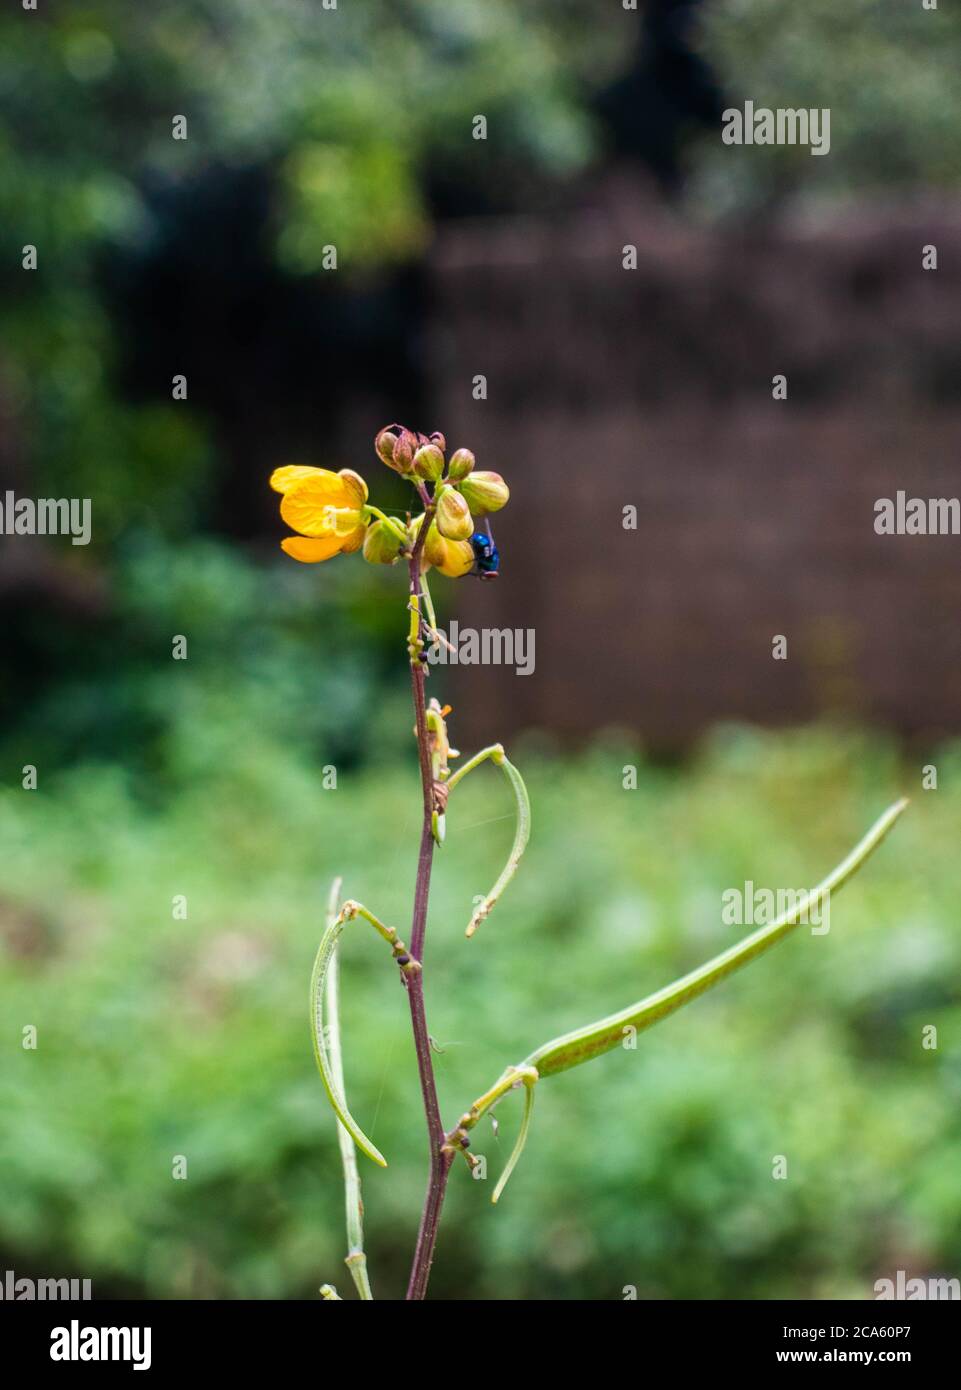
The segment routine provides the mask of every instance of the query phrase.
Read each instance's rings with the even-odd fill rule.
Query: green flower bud
[[[466,541],[473,532],[473,522],[468,504],[462,495],[453,488],[443,488],[436,505],[436,525],[442,536],[454,541]]]
[[[467,504],[469,509],[479,513],[491,513],[499,510],[508,502],[510,494],[509,489],[501,476],[494,472],[481,471],[473,473],[457,485]]]
[[[444,468],[444,456],[437,444],[427,443],[419,448],[413,457],[413,471],[420,478],[434,483],[442,476]]]
[[[380,520],[376,520],[367,528],[363,544],[363,556],[369,563],[394,564],[398,557],[402,543],[400,537]]]
[[[471,450],[460,448],[453,453],[448,464],[448,476],[451,480],[459,481],[467,477],[474,470],[475,458]]]

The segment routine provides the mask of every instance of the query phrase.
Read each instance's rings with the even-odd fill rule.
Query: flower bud
[[[463,496],[453,488],[444,488],[437,501],[436,510],[436,520],[438,529],[443,537],[453,541],[466,541],[473,532],[473,522],[468,504]]]
[[[380,520],[376,520],[367,528],[363,544],[364,559],[371,563],[394,564],[398,557],[402,543],[400,537]]]
[[[443,558],[445,553],[444,548],[446,544],[437,531],[436,525],[433,520],[421,551],[422,566],[428,566]],[[408,526],[408,544],[412,550],[415,546],[424,521],[424,514],[422,513],[412,519]],[[434,558],[429,555],[429,550]]]
[[[392,466],[402,474],[410,474],[414,452],[417,445],[417,437],[408,430],[403,428],[395,443],[392,458]]]
[[[439,567],[443,566],[447,558],[447,543],[439,533],[436,524],[432,522],[426,537],[423,552],[423,557],[428,564]]]
[[[473,549],[468,541],[445,541],[446,552],[443,561],[436,566],[445,575],[452,578],[462,577],[472,570],[475,559]]]
[[[475,463],[475,457],[469,449],[459,448],[452,455],[448,464],[448,477],[454,481],[459,481],[467,477],[473,470]]]
[[[413,470],[419,478],[432,482],[436,481],[442,476],[444,468],[444,455],[436,444],[428,443],[421,446],[413,456]]]
[[[390,467],[394,467],[393,457],[397,439],[394,427],[388,426],[379,431],[375,438],[375,450],[381,460]]]
[[[489,513],[498,511],[508,502],[510,494],[509,489],[501,476],[494,472],[481,471],[473,473],[457,485],[470,510],[480,513]]]
[[[432,433],[429,437],[429,442],[436,445],[440,449],[442,453],[446,453],[446,441],[445,437],[441,432],[437,431]]]

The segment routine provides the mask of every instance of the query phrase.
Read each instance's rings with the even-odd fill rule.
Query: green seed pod
[[[469,449],[459,448],[452,455],[448,464],[448,477],[454,481],[459,481],[467,477],[475,467],[475,457]]]
[[[458,488],[471,511],[482,513],[496,512],[506,505],[510,495],[509,489],[501,476],[494,472],[479,471],[473,473],[458,484]]]
[[[363,555],[368,562],[378,564],[394,564],[398,558],[402,543],[400,537],[380,520],[376,520],[367,529],[363,544]]]
[[[445,488],[438,499],[436,509],[436,525],[442,536],[455,541],[466,541],[473,532],[473,522],[468,504],[463,496],[453,488]]]
[[[413,471],[420,478],[430,482],[435,482],[442,476],[444,469],[444,455],[436,444],[430,443],[420,446],[413,457]]]

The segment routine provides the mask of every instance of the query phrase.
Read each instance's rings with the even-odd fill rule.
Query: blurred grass
[[[429,1011],[443,1110],[448,1124],[502,1069],[551,1036],[629,1002],[732,942],[741,931],[721,924],[721,892],[751,879],[759,886],[811,887],[902,789],[915,797],[911,810],[863,873],[835,900],[828,936],[799,935],[623,1051],[542,1084],[529,1148],[499,1208],[489,1207],[490,1186],[455,1168],[435,1270],[434,1297],[618,1298],[629,1284],[643,1297],[871,1297],[873,1279],[897,1269],[958,1274],[961,1239],[960,863],[961,747],[937,756],[940,790],[921,792],[919,766],[901,766],[893,746],[872,737],[815,730],[797,734],[719,733],[684,771],[642,767],[637,791],[622,790],[622,767],[636,756],[610,741],[566,762],[516,750],[533,795],[534,832],[526,863],[505,899],[471,943],[463,938],[473,896],[490,886],[512,833],[502,779],[479,771],[452,800],[448,842],[437,861],[428,944]],[[312,1296],[325,1279],[347,1288],[339,1165],[334,1128],[311,1057],[305,993],[331,875],[406,935],[416,849],[418,793],[415,763],[341,773],[337,790],[322,791],[318,771],[251,728],[219,766],[159,807],[145,810],[116,768],[81,766],[32,792],[0,792],[0,1005],[8,1041],[0,1074],[0,1254],[19,1272],[81,1272],[98,1290],[170,1296]],[[369,1254],[375,1295],[401,1296],[424,1184],[425,1144],[404,1000],[386,949],[356,926],[344,938],[342,985],[348,1093],[356,1116],[391,1161],[386,1173],[363,1163]],[[510,1097],[500,1109],[500,1138],[481,1125],[474,1140],[494,1180],[512,1142],[520,1105]],[[938,1025],[940,1049],[921,1048],[925,1024]],[[40,1031],[36,1052],[18,1046],[26,1024]],[[787,1181],[771,1179],[776,1154],[788,1158]],[[178,1154],[188,1158],[188,1181],[170,1176]],[[173,919],[172,899],[186,894],[187,920]]]

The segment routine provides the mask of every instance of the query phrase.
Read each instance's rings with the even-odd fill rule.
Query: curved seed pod
[[[496,1204],[503,1192],[520,1158],[527,1141],[533,1110],[534,1092],[537,1076],[536,1071],[534,1077],[524,1077],[525,1103],[520,1127],[514,1148],[496,1185],[491,1200],[492,1204]]]
[[[339,1121],[336,1127],[344,1177],[346,1226],[348,1251],[345,1260],[361,1301],[373,1300],[364,1248],[363,1203],[355,1142]],[[327,1023],[324,1038],[327,1045],[328,1058],[337,1091],[342,1096],[345,1091],[340,1035],[338,978],[339,970],[338,956],[335,950],[330,959],[325,989]],[[331,885],[326,916],[326,925],[331,925],[338,915],[338,905],[342,881],[338,876]]]
[[[310,990],[310,1006],[314,1054],[328,1098],[337,1117],[361,1151],[383,1168],[387,1166],[386,1160],[370,1139],[363,1132],[350,1113],[331,1064],[326,1034],[325,1005],[327,976],[339,937],[346,925],[343,911],[327,926],[322,937],[312,972]]]
[[[525,783],[519,771],[508,759],[501,744],[495,744],[476,754],[453,775],[447,784],[449,790],[453,790],[457,783],[484,760],[489,759],[502,769],[515,795],[517,810],[517,817],[514,841],[505,866],[493,887],[476,909],[466,929],[466,936],[471,937],[481,922],[485,920],[514,875],[529,839],[531,823],[530,802]]]

